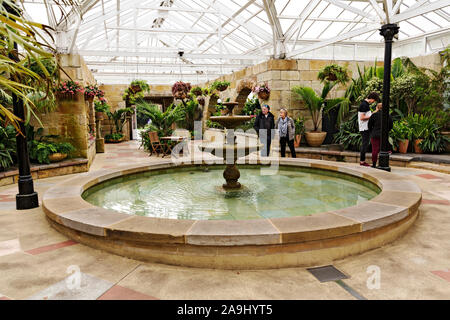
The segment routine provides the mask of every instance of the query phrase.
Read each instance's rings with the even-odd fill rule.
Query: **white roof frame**
[[[80,0],[80,7],[69,12],[65,20],[57,21],[52,5],[47,7],[48,23],[57,30],[57,48],[63,52],[77,52],[83,55],[89,67],[93,69],[99,81],[110,81],[113,73],[153,79],[152,73],[173,82],[184,76],[189,77],[200,74],[211,76],[216,76],[238,70],[273,57],[291,59],[317,57],[325,59],[336,59],[335,52],[345,52],[342,59],[361,59],[372,60],[378,57],[385,44],[377,31],[384,23],[400,23],[400,36],[393,48],[423,40],[425,52],[432,47],[427,41],[434,41],[439,36],[443,47],[449,44],[450,0],[313,0],[307,1],[285,0]],[[43,0],[29,0],[24,3],[39,3]],[[423,54],[423,51],[411,52],[411,56]],[[361,58],[362,51],[368,53]],[[77,12],[83,13],[82,20]],[[180,59],[179,51],[184,53]]]

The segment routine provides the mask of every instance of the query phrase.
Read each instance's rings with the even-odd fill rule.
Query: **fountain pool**
[[[86,201],[96,206],[128,214],[158,218],[196,220],[241,220],[303,216],[350,207],[374,198],[379,192],[378,187],[361,179],[351,178],[347,175],[315,170],[282,168],[272,175],[265,175],[264,169],[246,166],[241,171],[240,181],[245,185],[242,189],[225,191],[220,185],[223,180],[221,173],[222,167],[200,167],[166,170],[157,175],[150,172],[111,180],[86,191],[83,197]]]

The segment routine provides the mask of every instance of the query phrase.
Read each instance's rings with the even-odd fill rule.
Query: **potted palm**
[[[303,102],[308,109],[311,115],[314,127],[313,132],[306,132],[306,139],[308,143],[311,147],[317,147],[321,146],[325,139],[327,134],[326,132],[322,132],[321,127],[322,117],[322,113],[325,106],[326,98],[329,93],[333,88],[335,84],[330,82],[325,82],[322,92],[321,96],[318,96],[314,90],[310,87],[306,87],[296,86],[292,88],[292,92],[294,93],[298,101]]]

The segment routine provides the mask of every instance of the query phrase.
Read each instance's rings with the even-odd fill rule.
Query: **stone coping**
[[[94,236],[101,240],[139,243],[139,246],[156,246],[161,245],[212,248],[228,247],[265,246],[283,245],[322,241],[350,236],[381,229],[404,220],[416,214],[422,198],[422,193],[417,185],[394,174],[370,168],[351,167],[333,162],[303,159],[283,159],[278,163],[283,166],[333,171],[370,181],[383,191],[373,199],[355,206],[334,211],[315,214],[310,216],[249,220],[203,220],[199,221],[167,219],[133,216],[93,206],[82,199],[83,192],[100,183],[119,177],[143,172],[180,167],[168,160],[161,160],[150,165],[140,165],[123,167],[115,169],[108,169],[82,174],[48,190],[43,196],[43,207],[48,219],[60,229],[68,229],[82,235]]]
[[[82,158],[75,158],[56,163],[46,164],[33,164],[30,169],[33,179],[39,179],[76,173],[85,172],[89,171],[89,160]],[[17,183],[19,173],[19,169],[14,169],[4,172],[0,172],[0,186],[3,186],[12,184]]]

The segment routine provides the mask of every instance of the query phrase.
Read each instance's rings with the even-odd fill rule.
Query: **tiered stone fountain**
[[[250,139],[246,137],[243,143],[237,143],[235,132],[235,129],[244,123],[251,120],[251,116],[237,116],[233,115],[233,109],[239,104],[236,102],[228,102],[222,104],[227,107],[228,114],[224,116],[216,116],[209,119],[220,124],[226,129],[226,136],[225,143],[215,142],[207,143],[203,143],[199,145],[200,150],[204,152],[208,152],[216,156],[221,156],[225,159],[226,168],[223,173],[226,183],[222,186],[226,190],[236,190],[241,188],[242,186],[238,181],[240,177],[240,172],[236,165],[237,159],[248,155],[252,152],[258,151],[258,143],[250,143]]]

